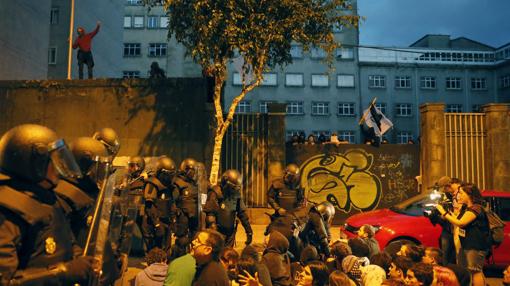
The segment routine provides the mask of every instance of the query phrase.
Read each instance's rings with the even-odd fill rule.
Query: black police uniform
[[[172,193],[174,186],[166,186],[154,175],[149,177],[146,183],[144,191],[145,205],[145,214],[142,224],[142,233],[150,246],[150,248],[157,247],[164,249],[169,249],[171,246],[171,230],[175,223],[175,206]]]
[[[80,247],[84,248],[89,230],[93,217],[95,202],[100,191],[95,182],[87,176],[83,178],[74,180],[66,179],[61,180],[55,189],[55,193],[64,200],[63,209],[68,220],[71,226],[71,229]],[[111,245],[111,241],[107,240],[105,245],[103,257],[103,268],[100,285],[111,285],[119,276],[119,269],[117,263],[117,259]]]
[[[65,285],[66,281],[56,275],[51,274],[51,268],[60,263],[70,261],[75,256],[81,255],[81,249],[77,246],[62,209],[62,201],[52,192],[33,184],[29,184],[14,180],[4,174],[0,174],[0,246],[0,272],[2,276],[2,283],[14,285],[23,281],[31,281],[40,285]]]
[[[209,189],[206,203],[204,209],[206,216],[207,227],[212,228],[217,230],[225,236],[225,247],[231,247],[234,245],[237,228],[236,217],[239,218],[248,237],[248,243],[250,242],[253,232],[246,211],[246,207],[238,191],[223,191],[219,186],[215,186]]]
[[[196,182],[189,178],[184,174],[178,174],[174,180],[175,188],[173,192],[173,198],[175,199],[176,209],[176,237],[182,237],[188,235],[191,239],[197,231],[199,226],[198,199],[198,186]]]
[[[308,220],[302,232],[300,232],[300,237],[302,241],[306,244],[311,244],[317,249],[320,254],[324,254],[326,256],[330,255],[329,243],[328,242],[330,238],[330,232],[328,223],[325,221],[315,206],[312,206],[308,213]]]
[[[302,206],[304,198],[304,190],[300,186],[298,182],[294,185],[287,184],[282,178],[274,180],[268,191],[268,201],[271,207],[277,211],[278,209],[282,208],[288,211],[293,211],[298,208]]]

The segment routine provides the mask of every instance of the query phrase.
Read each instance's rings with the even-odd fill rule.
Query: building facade
[[[119,73],[117,77],[131,78],[148,77],[151,64],[155,61],[165,72],[167,77],[201,77],[201,70],[198,65],[194,63],[190,57],[186,57],[184,47],[176,42],[174,38],[168,39],[168,18],[162,6],[158,5],[151,7],[144,6],[141,0],[124,0],[123,41],[123,47],[121,55],[123,59],[122,69]]]

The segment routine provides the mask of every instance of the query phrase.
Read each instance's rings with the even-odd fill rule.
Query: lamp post
[[[74,21],[74,0],[71,0],[71,12],[70,17],[69,36],[68,56],[67,79],[71,81],[71,75],[72,55],[72,47],[73,41]]]

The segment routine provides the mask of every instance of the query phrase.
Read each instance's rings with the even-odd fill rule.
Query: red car
[[[430,194],[420,194],[390,208],[378,210],[357,214],[352,216],[347,219],[345,225],[341,228],[341,232],[345,233],[348,237],[355,237],[360,226],[367,224],[374,226],[377,229],[375,237],[382,249],[394,242],[409,242],[428,246],[439,247],[439,238],[442,228],[438,225],[434,226],[427,217],[424,216],[424,211],[429,210],[434,207],[435,201],[431,198]],[[510,192],[492,191],[484,191],[482,194],[485,200],[489,202],[492,210],[499,215],[501,219],[507,222],[504,230],[505,236],[503,243],[494,249],[490,263],[499,266],[505,266],[510,264]]]

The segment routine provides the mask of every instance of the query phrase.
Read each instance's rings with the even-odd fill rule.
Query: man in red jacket
[[[77,30],[78,36],[73,44],[73,49],[79,48],[78,51],[77,56],[79,71],[79,79],[83,79],[83,65],[86,64],[88,68],[88,78],[92,80],[93,74],[93,69],[94,63],[91,50],[91,46],[92,38],[98,33],[101,23],[102,22],[98,21],[95,30],[90,33],[86,34],[84,28],[80,27]]]

